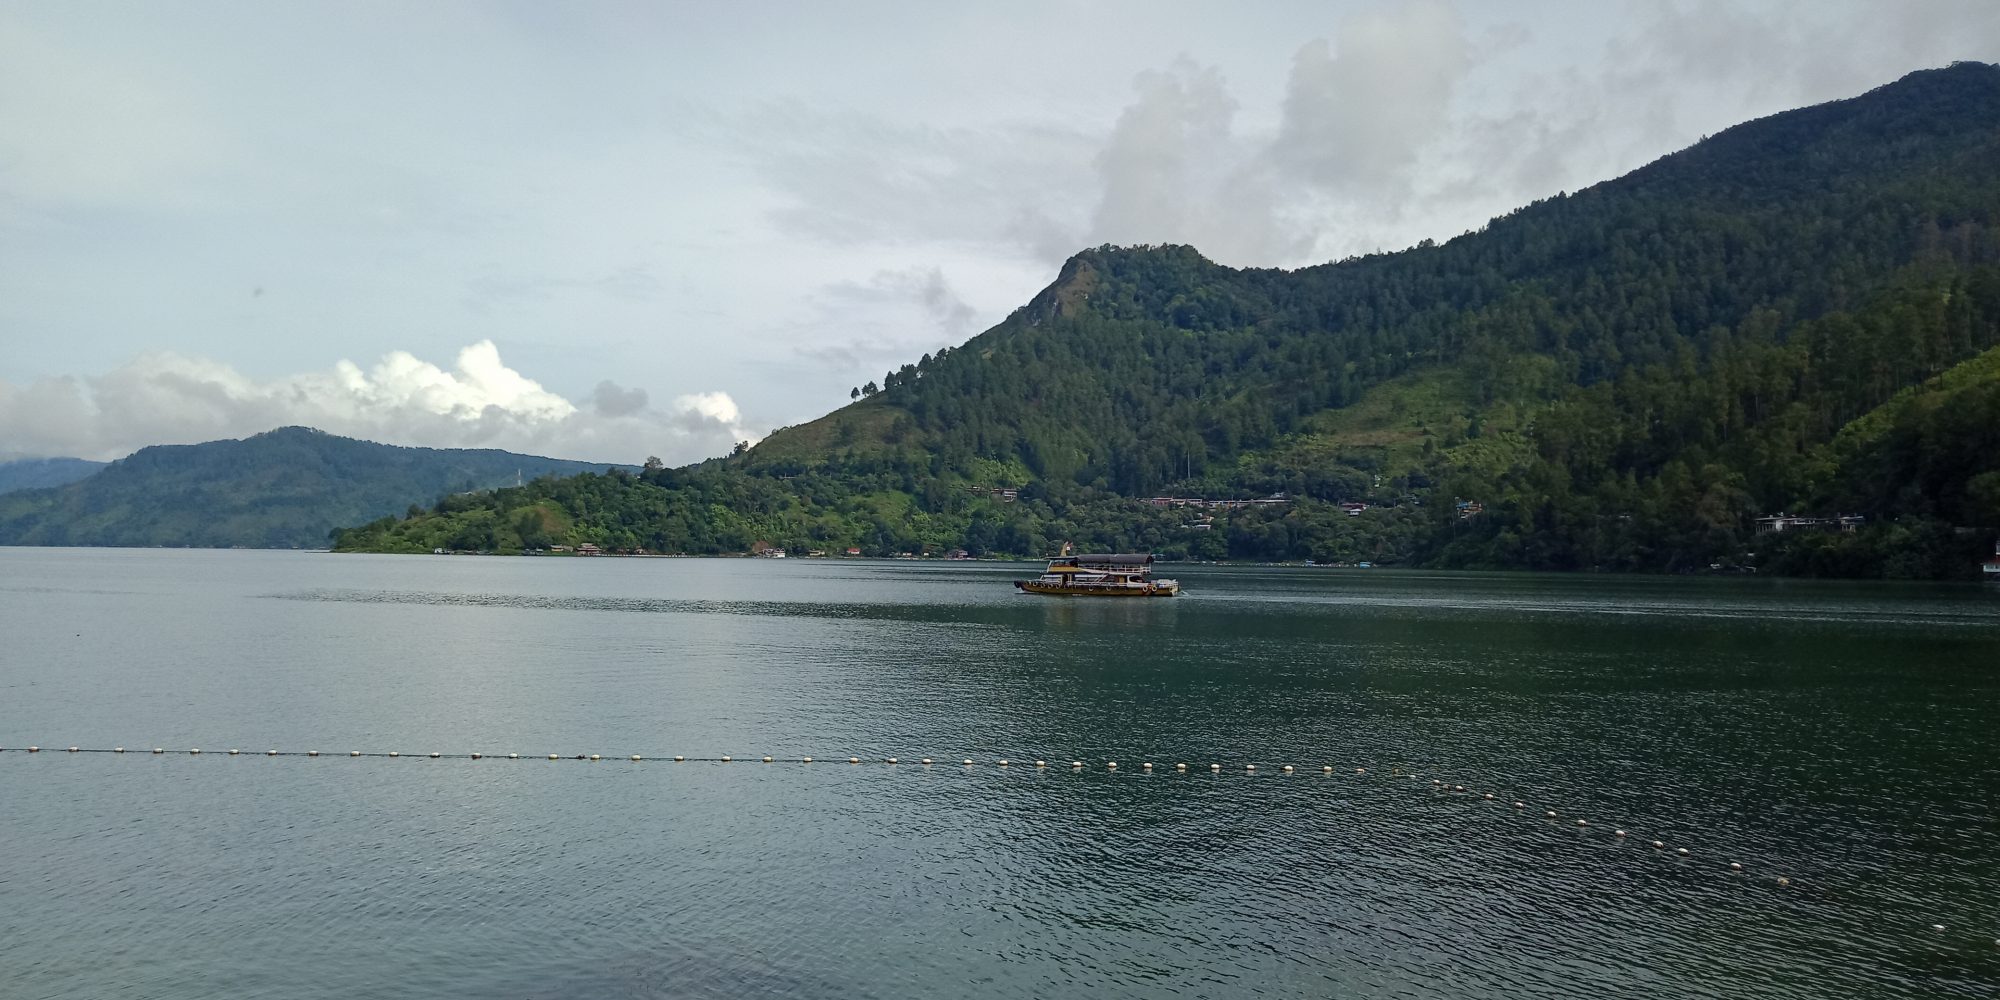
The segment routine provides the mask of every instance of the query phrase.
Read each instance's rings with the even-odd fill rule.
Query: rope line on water
[[[1101,767],[1080,760],[1012,759],[861,757],[817,757],[650,755],[559,754],[403,752],[350,750],[341,752],[227,749],[223,751],[147,749],[64,747],[60,753],[162,756],[249,756],[310,758],[329,757],[397,759],[466,760],[624,761],[630,763],[683,763],[842,764],[850,766],[988,768],[1050,772],[1177,775],[1234,773],[1250,776],[1269,773],[1284,775],[1319,774],[1322,778],[1350,772],[1350,768],[1328,764],[1301,768],[1289,763],[1264,771],[1253,761],[1238,768],[1212,762],[1205,765],[1180,762],[1170,765],[1149,762],[1123,767],[1117,761],[1105,761]],[[1511,802],[1511,812],[1521,816],[1530,813],[1528,802],[1487,792],[1469,792],[1466,786],[1431,778],[1431,791],[1444,795],[1465,795],[1474,801]],[[1610,834],[1618,843],[1646,843],[1657,854],[1689,860],[1694,856],[1687,846],[1671,847],[1664,840],[1644,838],[1625,828],[1613,826]],[[36,755],[56,750],[35,745],[24,747],[0,747],[0,754],[17,753]],[[1721,870],[1736,876],[1747,876],[1744,864],[1731,860]],[[1393,777],[1421,779],[1420,773],[1393,766],[1387,772]],[[1585,817],[1574,818],[1575,830],[1601,829]],[[1352,775],[1366,777],[1380,772],[1367,766],[1351,766]],[[1558,823],[1565,817],[1556,809],[1543,809],[1543,819]],[[1770,883],[1781,888],[1794,886],[1793,879],[1779,874]],[[1939,935],[1950,930],[1945,924],[1931,923],[1927,929]],[[1994,938],[1993,946],[2000,949],[2000,937]]]

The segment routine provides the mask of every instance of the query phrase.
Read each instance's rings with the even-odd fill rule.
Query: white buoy
[[[1146,763],[1142,763],[1142,768],[1146,770],[1150,770],[1153,768],[1153,764],[1149,762],[1144,762]]]
[[[391,751],[386,755],[392,758],[398,757],[400,756],[399,752],[395,751]],[[551,755],[551,759],[554,759],[554,755]]]
[[[681,762],[685,761],[685,757],[682,755],[676,755],[673,759],[677,762]]]
[[[1221,765],[1218,763],[1213,763],[1209,766],[1212,772],[1219,772],[1221,769]]]
[[[1246,772],[1256,770],[1256,765],[1253,763],[1248,763],[1245,767]]]
[[[1781,876],[1776,879],[1776,883],[1781,886],[1788,886],[1792,883],[1788,877]],[[1996,941],[1996,944],[2000,944],[2000,941]]]
[[[151,752],[156,755],[164,753],[163,748],[155,747],[157,748],[153,748]]]
[[[1493,800],[1495,796],[1491,793],[1485,793],[1483,797],[1487,800]]]
[[[1045,760],[1039,759],[1035,761],[1035,766],[1038,768],[1045,768],[1047,765]]]
[[[1578,819],[1575,824],[1580,827],[1584,827],[1588,826],[1588,821],[1584,819]]]
[[[1366,768],[1358,767],[1354,769],[1356,774],[1365,774]]]
[[[1682,856],[1686,856],[1690,853],[1687,848],[1682,847],[1680,848],[1676,848],[1676,853]]]
[[[1085,764],[1081,761],[1072,761],[1072,768],[1082,768]]]
[[[67,748],[67,752],[71,753],[75,753],[79,752],[79,747],[75,746],[71,746]]]
[[[559,759],[557,754],[551,753],[547,755],[547,759],[551,760],[551,761]],[[393,752],[390,756],[394,756]]]
[[[1459,785],[1455,785],[1453,789],[1456,792],[1462,792],[1466,791],[1465,786]]]
[[[601,755],[593,753],[589,755],[589,760],[593,761],[597,761],[601,760]],[[437,756],[436,754],[432,754],[433,757]]]
[[[507,755],[509,759],[519,759],[519,754],[516,752],[511,752]]]
[[[1545,817],[1553,819],[1557,817],[1557,812],[1553,810],[1549,810],[1545,812]]]
[[[629,758],[635,762],[641,761],[642,757],[638,754],[634,754]]]
[[[279,752],[275,749],[268,749],[266,753],[267,756],[277,756]]]
[[[1520,809],[1525,807],[1524,803],[1520,801],[1513,802],[1513,808]]]
[[[1117,762],[1113,761],[1107,763],[1107,768],[1110,770],[1115,770],[1118,766]]]
[[[121,753],[121,754],[125,752],[125,748],[121,746],[113,748],[115,753]]]
[[[233,748],[228,751],[228,755],[240,755],[240,750],[236,748]]]
[[[1627,836],[1627,831],[1620,829],[1614,829],[1614,835],[1618,837],[1623,837]]]
[[[361,752],[357,750],[350,750],[350,757],[357,758],[361,756]]]
[[[849,763],[857,766],[860,762],[860,759],[857,757],[850,757]]]
[[[961,763],[965,766],[972,766],[975,762],[971,759],[964,759]]]
[[[430,758],[434,759],[438,759],[442,756],[440,752],[434,752],[429,753]],[[592,755],[591,759],[595,760],[598,759],[597,755]]]
[[[1946,926],[1942,924],[1932,924],[1932,930],[1940,932],[1946,930]]]
[[[32,753],[38,753],[40,750],[39,746],[32,745],[27,748],[27,752]]]
[[[1009,760],[1005,759],[1001,759],[997,761],[997,766],[1001,767],[1005,767],[1009,766]]]
[[[1663,841],[1657,840],[1653,840],[1650,845],[1656,848],[1663,848],[1666,846]]]
[[[1282,766],[1282,771],[1289,773],[1294,771],[1294,766],[1288,764]]]
[[[1176,763],[1176,770],[1181,771],[1187,770],[1188,765],[1185,763]]]
[[[1327,774],[1331,774],[1334,769],[1332,765],[1325,765],[1322,769],[1323,773]]]
[[[724,755],[719,759],[723,762],[732,762],[733,758],[729,755]]]
[[[767,755],[762,758],[763,763],[770,763],[774,760],[772,757]],[[895,761],[891,759],[891,764]]]
[[[1730,867],[1732,871],[1739,872],[1743,870],[1742,864],[1738,862],[1731,862]]]
[[[923,758],[921,761],[922,764],[927,765],[931,765],[934,761],[930,758]]]
[[[191,755],[197,755],[201,752],[199,748],[194,748],[189,751]]]
[[[809,756],[802,758],[802,763],[809,763],[813,762],[813,758]]]
[[[483,754],[478,752],[474,752],[469,755],[470,759],[477,760],[482,759]]]

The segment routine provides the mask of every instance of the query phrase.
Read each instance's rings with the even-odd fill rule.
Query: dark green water
[[[0,550],[0,997],[1377,997],[1995,997],[2000,975],[2000,592],[1961,588],[1218,568],[1178,570],[1188,593],[1175,601],[1097,601],[1016,596],[1006,582],[1034,567],[840,562],[469,559],[252,552]],[[170,750],[169,754],[66,754],[68,746]],[[523,754],[523,759],[428,759],[429,752]]]

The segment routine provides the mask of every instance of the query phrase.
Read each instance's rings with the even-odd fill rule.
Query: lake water
[[[378,557],[293,553],[0,549],[0,998],[696,997],[1995,997],[2000,980],[2000,591],[1950,587],[1176,566],[1181,599],[1120,602],[1015,595],[1023,565],[803,561]],[[68,745],[169,752],[66,753]]]

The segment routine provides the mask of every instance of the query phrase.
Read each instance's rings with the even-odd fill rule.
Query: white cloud
[[[912,241],[968,241],[1049,264],[1096,244],[1189,243],[1225,264],[1294,266],[1335,254],[1416,242],[1406,210],[1425,168],[1455,127],[1454,101],[1481,57],[1457,11],[1437,0],[1351,12],[1334,22],[1330,36],[1296,43],[1282,100],[1276,108],[1244,108],[1221,67],[1185,53],[1132,77],[1130,95],[1107,128],[1078,123],[990,123],[982,127],[920,128],[845,109],[820,112],[800,101],[765,108],[752,135],[785,138],[746,146],[765,181],[784,196],[771,218],[787,232],[839,245],[901,249]]]
[[[1450,125],[1449,115],[1457,87],[1473,64],[1460,18],[1441,2],[1422,2],[1356,14],[1342,22],[1335,45],[1323,39],[1309,42],[1296,53],[1283,107],[1282,125],[1267,154],[1301,185],[1354,197],[1406,194],[1412,167]]]
[[[328,370],[259,381],[218,362],[170,353],[149,353],[97,378],[46,378],[19,388],[0,381],[0,455],[115,458],[149,444],[189,443],[252,434],[285,425],[306,425],[333,433],[388,443],[446,447],[490,447],[562,458],[635,464],[652,454],[678,465],[726,452],[736,440],[753,440],[732,397],[721,391],[681,395],[665,410],[651,408],[644,390],[601,381],[586,410],[506,365],[493,342],[483,341],[461,349],[450,371],[403,351],[390,352],[368,370],[344,359]]]

